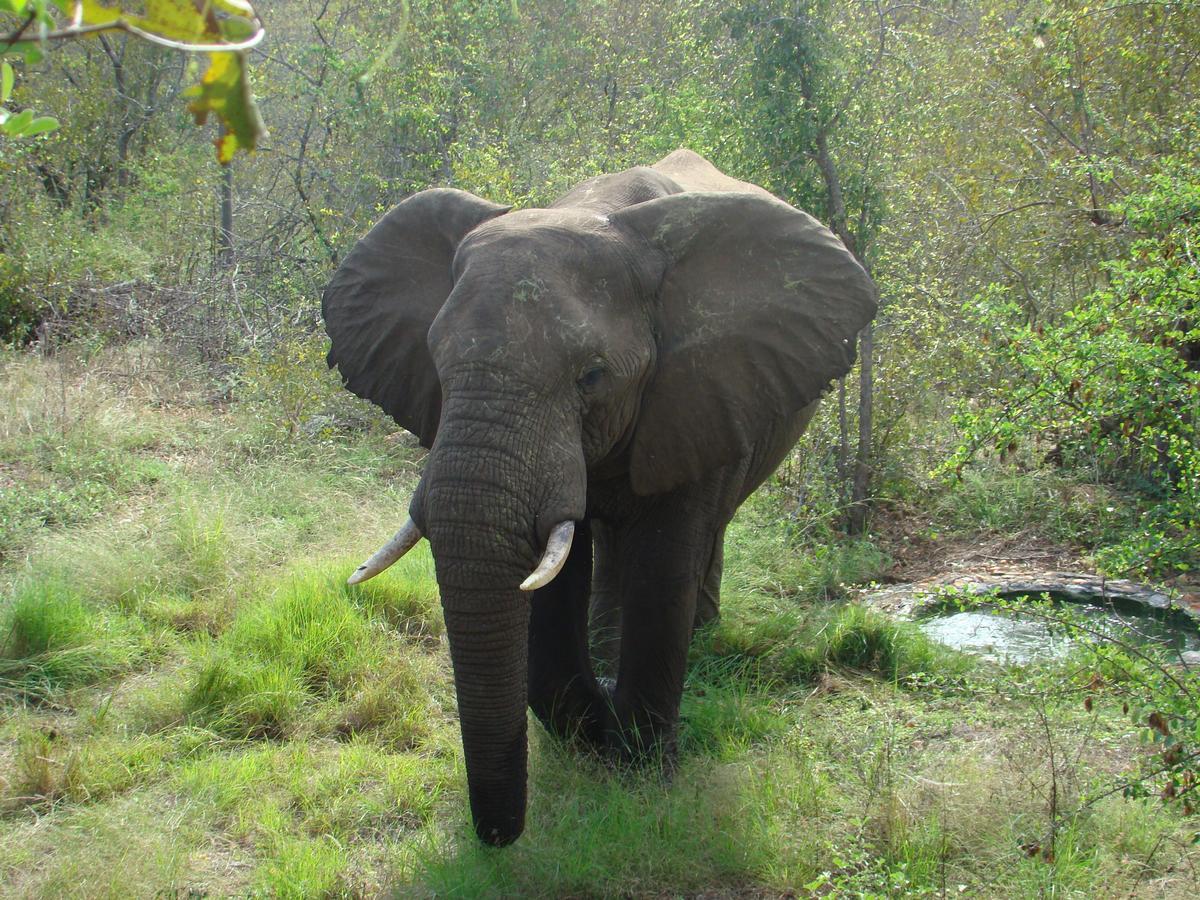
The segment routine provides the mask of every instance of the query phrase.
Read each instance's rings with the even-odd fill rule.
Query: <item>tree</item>
[[[754,56],[748,70],[750,119],[744,125],[755,137],[767,182],[782,196],[820,216],[869,273],[871,245],[883,218],[883,203],[871,162],[870,146],[877,136],[872,134],[870,82],[879,71],[887,45],[889,11],[876,3],[848,8],[841,18],[829,0],[754,3],[728,15],[735,35],[746,35]],[[861,333],[857,452],[850,473],[844,379],[839,388],[841,447],[839,467],[843,483],[849,482],[845,526],[850,535],[865,531],[870,497],[874,345],[872,325]],[[837,144],[856,148],[857,166],[839,162]],[[872,32],[861,28],[864,20],[873,23]]]

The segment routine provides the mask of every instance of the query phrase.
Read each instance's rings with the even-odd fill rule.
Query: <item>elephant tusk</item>
[[[575,526],[574,521],[564,521],[556,525],[550,533],[543,556],[536,569],[520,586],[521,591],[530,592],[543,587],[551,582],[559,573],[565,563],[571,549]]]
[[[374,554],[356,569],[346,583],[352,585],[357,584],[376,576],[396,562],[417,544],[422,539],[422,534],[410,517],[403,527],[385,544]]]

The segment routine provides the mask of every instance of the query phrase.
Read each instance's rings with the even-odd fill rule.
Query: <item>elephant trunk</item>
[[[413,515],[430,542],[436,566],[454,671],[473,820],[480,840],[497,846],[513,842],[523,831],[526,801],[527,760],[528,644],[531,595],[520,588],[537,566],[550,532],[558,522],[582,516],[582,491],[575,512],[554,499],[562,494],[560,481],[542,453],[528,449],[532,434],[546,435],[545,424],[534,430],[515,404],[467,402],[449,395],[440,428],[412,507]]]
[[[479,839],[499,847],[513,842],[524,830],[527,772],[527,644],[529,613],[529,599],[515,588],[507,591],[450,589],[443,594],[444,611],[454,671],[472,817]]]

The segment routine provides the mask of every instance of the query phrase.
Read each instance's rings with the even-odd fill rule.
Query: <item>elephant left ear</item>
[[[747,454],[785,419],[818,399],[831,381],[848,373],[856,356],[856,336],[877,311],[876,285],[836,236],[812,217],[766,194],[687,192],[641,203],[610,215],[610,221],[639,234],[662,252],[666,265],[658,292],[658,365],[646,390],[632,444],[631,475],[634,490],[641,495],[666,491]]]

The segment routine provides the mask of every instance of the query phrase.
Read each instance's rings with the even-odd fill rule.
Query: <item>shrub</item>
[[[1055,322],[1032,321],[1020,303],[995,284],[979,297],[976,311],[992,364],[1017,382],[1013,385],[998,377],[996,394],[988,404],[965,403],[954,420],[963,429],[963,442],[942,470],[958,472],[982,450],[995,449],[1003,458],[1021,445],[1050,436],[1055,442],[1045,457],[1062,465],[1090,469],[1141,493],[1149,506],[1140,523],[1098,557],[1110,572],[1143,572],[1160,575],[1188,570],[1200,564],[1200,441],[1196,429],[1200,388],[1200,322],[1196,310],[1200,274],[1186,249],[1200,242],[1200,180],[1196,179],[1194,157],[1169,158],[1147,192],[1126,199],[1123,212],[1142,238],[1134,242],[1127,257],[1105,263],[1108,285],[1085,298]]]

